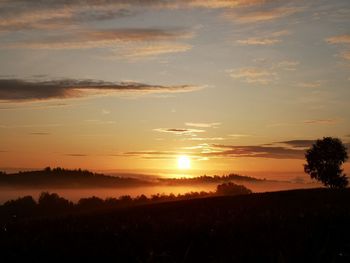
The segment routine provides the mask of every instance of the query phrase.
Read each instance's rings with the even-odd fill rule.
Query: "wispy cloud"
[[[255,145],[241,146],[233,145],[211,144],[213,145],[205,143],[197,145],[185,147],[178,151],[137,151],[124,153],[124,156],[129,157],[137,157],[149,159],[173,159],[180,154],[185,154],[197,160],[207,160],[213,158],[227,159],[228,158],[258,158],[281,159],[304,159],[304,155],[305,151],[304,147],[291,147],[291,145],[280,146],[274,145]]]
[[[204,143],[183,147],[177,151],[157,151],[155,150],[127,152],[122,155],[128,157],[137,157],[149,159],[173,159],[180,154],[185,154],[197,160],[206,160],[214,158],[226,159],[229,158],[258,158],[281,159],[304,159],[305,150],[310,147],[316,140],[304,139],[299,139],[297,140],[288,140],[266,144],[252,145],[237,145],[215,144]]]
[[[238,79],[248,83],[254,83],[263,84],[265,85],[269,83],[274,80],[275,80],[276,76],[276,73],[267,69],[254,67],[248,67],[246,68],[242,68],[229,70],[230,76],[235,79]]]
[[[238,40],[235,42],[241,45],[247,45],[264,46],[268,46],[276,44],[282,42],[282,37],[285,36],[290,35],[290,32],[286,30],[282,30],[284,31],[278,31],[270,33],[265,33],[264,36],[256,37],[252,37]]]
[[[106,58],[111,59],[117,58],[118,59],[122,58],[133,61],[134,60],[146,59],[159,57],[161,55],[186,52],[192,49],[192,45],[181,43],[162,42],[158,43],[152,43],[142,44],[138,43],[134,45],[129,44],[120,46],[118,49],[113,49],[113,55]]]
[[[302,82],[298,84],[299,87],[308,88],[319,88],[321,86],[322,82],[323,81],[314,81],[312,82]]]
[[[261,46],[268,45],[273,45],[281,42],[281,39],[273,38],[267,38],[259,37],[261,38],[253,37],[251,38],[249,38],[235,41],[239,44],[244,45],[263,45]]]
[[[86,49],[95,48],[112,47],[124,43],[131,42],[138,43],[136,42],[155,41],[165,41],[188,38],[192,37],[194,33],[181,29],[177,29],[141,28],[119,28],[117,29],[93,30],[75,30],[69,33],[46,37],[39,39],[0,44],[2,48],[16,48],[39,49]],[[139,50],[139,53],[145,52],[145,50]]]
[[[202,122],[204,123],[202,123],[186,122],[185,125],[188,126],[202,128],[216,128],[222,124],[220,122],[206,123]]]
[[[303,9],[299,7],[279,7],[268,10],[251,11],[239,12],[235,11],[231,12],[226,12],[224,17],[234,22],[241,23],[249,23],[266,22],[270,21],[289,16],[298,12],[302,11]]]
[[[85,157],[89,156],[86,154],[74,153],[70,153],[68,154],[64,154],[65,156],[76,157]]]
[[[29,133],[29,135],[33,135],[44,136],[51,135],[51,133],[45,132],[33,132]]]
[[[338,35],[336,36],[330,37],[325,40],[330,44],[350,44],[350,35]]]
[[[170,86],[154,85],[132,82],[111,82],[92,80],[76,80],[70,79],[42,81],[30,81],[18,79],[0,79],[0,101],[29,101],[38,100],[59,99],[83,97],[101,94],[109,94],[119,92],[131,92],[139,94],[160,93],[167,93],[188,92],[200,89],[198,86],[186,85]]]
[[[249,137],[252,135],[246,134],[230,134],[228,135],[229,137],[238,138]]]
[[[188,156],[192,159],[197,160],[203,159],[202,158],[202,157],[192,152],[191,149],[182,149],[184,150],[174,151],[159,151],[155,150],[139,151],[135,151],[122,153],[121,157],[122,156],[127,157],[135,157],[143,159],[154,160],[172,160],[176,158],[180,155],[186,154]]]
[[[250,145],[249,146],[221,145],[214,145],[215,149],[220,149],[220,151],[216,151],[208,154],[210,156],[214,156],[231,158],[248,157],[261,158],[284,159],[304,159],[304,149],[294,149],[289,147],[277,146]]]
[[[186,138],[186,140],[195,141],[222,141],[226,139],[222,137],[189,137],[191,138]]]
[[[343,52],[342,51],[340,55],[343,59],[350,60],[350,51],[344,51]]]
[[[290,71],[294,71],[298,68],[297,67],[300,63],[299,61],[289,60],[282,60],[284,61],[280,61],[275,67],[285,70]]]
[[[188,4],[188,6],[193,7],[209,8],[216,9],[220,9],[225,8],[232,9],[242,7],[248,7],[258,5],[262,5],[260,4],[266,3],[266,0],[184,0],[186,1],[181,1]]]
[[[336,119],[313,119],[311,120],[305,120],[304,123],[307,124],[323,124],[330,125],[335,124],[340,120]]]
[[[177,128],[155,128],[154,131],[166,133],[170,133],[178,135],[190,135],[196,133],[201,133],[205,132],[205,130],[199,129],[195,129]]]
[[[344,34],[346,35],[339,35],[327,38],[325,41],[330,44],[337,45],[342,45],[344,49],[345,48],[348,50],[339,51],[339,57],[340,57],[346,60],[350,60],[350,35]]]
[[[308,148],[316,141],[314,140],[307,140],[303,139],[305,140],[292,140],[277,142],[278,143],[285,144],[292,147],[297,148]]]

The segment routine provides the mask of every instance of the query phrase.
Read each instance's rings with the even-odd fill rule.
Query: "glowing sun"
[[[191,161],[189,157],[187,156],[179,156],[177,162],[178,160],[178,168],[181,169],[190,169],[191,165]]]

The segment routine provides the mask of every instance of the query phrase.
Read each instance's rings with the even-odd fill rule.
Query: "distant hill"
[[[134,178],[110,176],[79,169],[74,170],[64,169],[59,167],[51,169],[50,166],[42,170],[21,172],[10,174],[0,173],[0,187],[31,187],[36,188],[45,187],[68,188],[81,188],[92,187],[96,188],[119,187],[125,187],[138,186],[151,185],[152,183],[148,181]]]
[[[144,180],[138,176],[137,178],[130,174],[112,176],[80,169],[71,170],[58,167],[54,168],[48,167],[42,170],[30,171],[22,171],[15,173],[7,174],[3,172],[0,172],[0,187],[13,187],[36,188],[46,187],[65,188],[104,188],[125,187],[140,186],[163,185],[177,186],[184,185],[215,184],[220,184],[230,182],[235,182],[239,183],[250,182],[256,183],[265,182],[268,180],[234,174],[219,176],[218,175],[210,176],[205,175],[191,178],[159,178],[147,176]]]
[[[219,175],[209,176],[206,175],[197,177],[189,178],[162,178],[158,179],[160,183],[166,184],[169,185],[184,185],[205,184],[217,184],[229,182],[241,182],[239,183],[248,182],[254,182],[256,183],[261,182],[265,182],[268,180],[255,178],[254,177],[244,176],[236,174],[230,174],[229,175],[217,176]]]

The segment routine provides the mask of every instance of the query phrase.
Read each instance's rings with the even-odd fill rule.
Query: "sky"
[[[275,1],[271,0],[175,0],[171,1],[159,0],[0,0],[0,169],[5,170],[59,166],[67,168],[83,168],[98,171],[112,170],[138,172],[176,171],[178,157],[184,155],[190,157],[191,169],[182,173],[210,174],[216,172],[271,173],[303,173],[304,152],[317,139],[326,136],[338,137],[346,143],[350,142],[350,2],[346,0]]]

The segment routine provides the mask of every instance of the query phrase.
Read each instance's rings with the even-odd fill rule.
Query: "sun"
[[[178,159],[178,169],[183,169],[181,170],[190,169],[191,165],[191,161],[189,157],[182,155],[184,156],[179,156]]]

